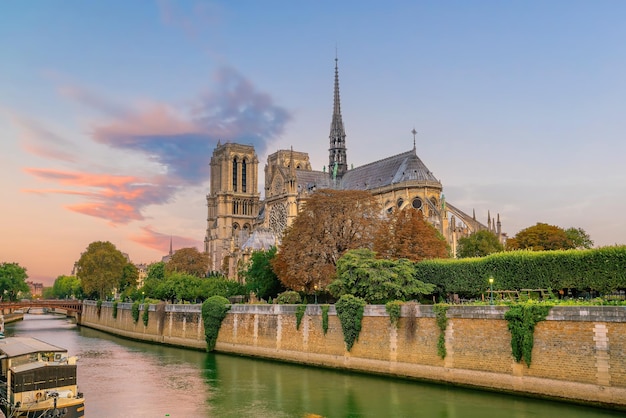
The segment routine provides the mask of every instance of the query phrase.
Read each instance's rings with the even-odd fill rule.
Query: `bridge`
[[[31,308],[36,308],[61,309],[67,311],[68,313],[73,312],[80,314],[82,313],[82,301],[78,300],[50,300],[43,299],[39,300],[29,300],[10,302],[0,302],[0,311],[3,313],[9,313],[19,309],[27,310]]]

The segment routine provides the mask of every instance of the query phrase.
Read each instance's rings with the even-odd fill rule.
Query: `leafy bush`
[[[325,336],[328,330],[328,319],[329,305],[325,304],[321,306],[322,318],[322,327],[324,334]]]
[[[614,246],[595,249],[583,250],[533,251],[517,251],[492,254],[486,257],[455,260],[426,260],[415,264],[416,277],[426,282],[435,284],[443,294],[454,293],[472,297],[478,296],[487,289],[489,276],[494,276],[494,290],[535,289],[561,289],[565,288],[592,289],[602,292],[609,292],[626,287],[626,246]]]
[[[112,316],[115,320],[117,318],[118,310],[118,301],[116,301],[113,303]]]
[[[281,304],[296,304],[301,303],[302,299],[299,293],[294,291],[286,291],[280,294],[279,294],[277,298],[276,299],[276,303]]]
[[[447,356],[447,351],[445,345],[445,333],[447,326],[448,320],[447,316],[448,304],[437,304],[433,306],[433,310],[435,314],[436,320],[437,325],[440,330],[440,334],[438,340],[437,347],[438,351],[438,355],[443,359]]]
[[[511,334],[511,346],[513,356],[518,364],[523,358],[529,368],[530,367],[532,350],[534,343],[534,330],[537,323],[544,320],[547,316],[552,306],[547,304],[542,304],[530,301],[529,302],[512,305],[505,314],[505,318],[508,322],[508,328]]]
[[[296,308],[296,327],[298,331],[303,317],[306,310],[306,305],[298,305]]]
[[[212,351],[215,347],[218,335],[222,322],[230,308],[229,300],[221,296],[212,296],[205,301],[202,305],[202,314],[205,333],[205,337],[207,344],[207,352]]]
[[[391,324],[398,329],[399,324],[399,320],[401,315],[401,309],[404,302],[396,300],[385,303],[385,307],[386,311],[389,315]]]
[[[361,298],[350,295],[343,295],[336,303],[335,305],[339,319],[341,323],[347,350],[349,352],[358,338],[361,328],[361,323],[364,312],[366,301]]]
[[[146,326],[148,325],[149,317],[149,305],[148,303],[144,303],[143,308],[144,308],[142,318],[145,327]]]
[[[133,320],[133,323],[137,323],[139,318],[140,304],[140,302],[139,301],[135,301],[132,306],[131,309],[132,316]]]

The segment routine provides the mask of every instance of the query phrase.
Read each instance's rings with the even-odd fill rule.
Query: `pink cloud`
[[[148,205],[166,203],[171,197],[175,189],[164,188],[162,184],[164,178],[155,178],[151,181],[135,176],[120,176],[105,174],[97,174],[33,168],[25,168],[26,172],[41,179],[55,182],[70,189],[30,189],[22,191],[30,193],[77,195],[87,199],[86,203],[75,204],[65,206],[70,210],[87,215],[106,219],[115,224],[125,224],[134,220],[144,220],[141,209]]]

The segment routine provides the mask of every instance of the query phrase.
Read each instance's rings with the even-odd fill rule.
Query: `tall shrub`
[[[140,302],[139,301],[135,301],[132,306],[131,309],[132,316],[133,320],[133,323],[137,323],[139,319],[140,306]]]
[[[364,308],[366,304],[365,300],[351,295],[343,295],[336,303],[335,305],[340,322],[341,323],[347,350],[350,351],[354,344],[358,339],[359,334],[360,334],[362,318],[364,313]]]
[[[438,355],[443,359],[447,356],[447,351],[445,345],[445,333],[447,326],[448,322],[447,313],[449,305],[445,304],[437,304],[433,306],[433,310],[435,314],[436,320],[437,325],[440,330],[437,346],[438,351]]]
[[[207,344],[207,352],[212,351],[215,347],[218,335],[222,322],[230,308],[229,300],[221,296],[212,296],[205,301],[202,305],[202,314],[206,340]]]

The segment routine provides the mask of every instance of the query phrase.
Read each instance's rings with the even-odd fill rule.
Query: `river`
[[[68,349],[70,355],[78,355],[78,384],[86,399],[86,416],[90,418],[103,417],[234,417],[412,417],[467,418],[503,417],[510,418],[552,418],[558,416],[570,418],[623,417],[623,413],[569,404],[411,381],[343,372],[162,346],[126,340],[94,330],[76,326],[72,321],[60,316],[26,314],[23,321],[7,324],[6,335],[31,336]]]

